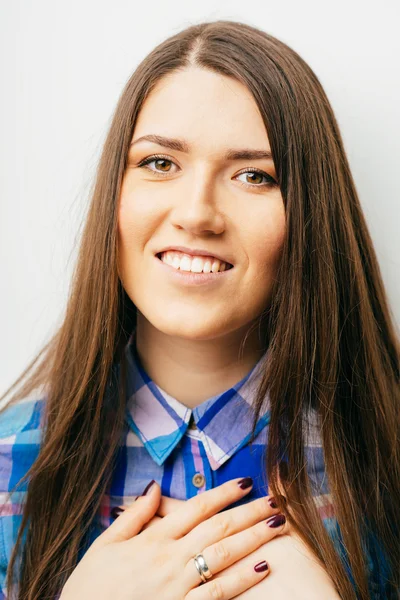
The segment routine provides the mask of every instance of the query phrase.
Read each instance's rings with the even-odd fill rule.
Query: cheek
[[[151,237],[154,230],[157,226],[157,217],[155,213],[144,200],[140,195],[136,194],[134,199],[132,194],[126,193],[121,195],[118,210],[118,242],[121,248],[121,259],[132,262],[135,256],[144,251],[147,242]]]
[[[127,194],[123,194],[120,199],[118,211],[118,229],[121,239],[127,244],[131,241],[138,232],[139,224],[144,222],[141,218],[139,204],[133,200],[132,195]]]
[[[275,218],[262,221],[268,225],[261,230],[254,229],[254,234],[249,242],[249,260],[252,272],[256,271],[259,277],[263,279],[270,279],[274,274],[278,266],[285,237],[285,219],[284,215],[281,211]]]
[[[138,218],[134,203],[126,197],[122,196],[119,204],[118,213],[118,225],[117,229],[118,239],[118,270],[119,276],[126,290],[130,290],[132,273],[136,271],[136,260],[139,251],[143,244],[141,236],[140,225],[144,221]]]
[[[134,253],[134,249],[133,240],[136,240],[136,235],[135,231],[137,222],[127,209],[120,209],[118,217],[118,254],[120,266],[120,270],[124,270],[127,266],[127,261],[132,260]]]

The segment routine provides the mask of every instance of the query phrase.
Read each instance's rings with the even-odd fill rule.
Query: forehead
[[[175,72],[161,79],[143,103],[136,122],[133,139],[155,132],[168,137],[188,139],[192,151],[212,153],[227,147],[251,147],[271,150],[262,116],[250,91],[243,84],[232,78],[204,69],[191,67],[183,71]]]

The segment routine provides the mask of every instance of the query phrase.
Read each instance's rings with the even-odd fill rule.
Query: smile
[[[162,259],[163,254],[171,254],[171,251],[164,253],[160,253],[155,256],[156,261],[160,268],[160,272],[167,276],[171,282],[182,285],[197,286],[210,286],[219,285],[230,278],[233,271],[235,271],[234,267],[228,263],[224,263],[212,257],[190,257],[184,254],[182,259],[178,258],[179,264],[176,259],[177,257],[173,259],[172,264]],[[187,257],[191,261],[190,266],[185,258]],[[221,271],[219,267],[226,265]],[[197,272],[191,269],[200,269]],[[206,271],[210,266],[210,272]]]
[[[162,262],[171,266],[177,270],[195,273],[211,273],[223,272],[234,267],[229,263],[223,261],[211,256],[193,256],[174,250],[170,250],[157,255]]]

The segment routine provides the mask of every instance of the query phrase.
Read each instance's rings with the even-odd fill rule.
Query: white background
[[[396,323],[400,323],[400,244],[398,231],[400,220],[400,124],[399,106],[400,88],[400,37],[398,33],[400,6],[399,1],[334,0],[270,0],[179,2],[175,0],[145,2],[117,0],[0,0],[0,257],[1,262],[0,329],[0,395],[14,381],[59,325],[65,307],[81,224],[88,202],[88,192],[113,111],[123,87],[137,65],[158,43],[187,26],[204,20],[231,19],[258,26],[288,44],[306,60],[319,78],[327,93],[339,123],[356,185],[375,245]]]

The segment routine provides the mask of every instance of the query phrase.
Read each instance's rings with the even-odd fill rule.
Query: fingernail
[[[143,491],[141,495],[142,496],[146,495],[148,491],[149,491],[151,487],[155,482],[155,481],[153,478],[148,484]]]
[[[268,564],[265,560],[258,563],[254,566],[254,570],[257,572],[261,572],[265,571],[269,569],[269,565]]]
[[[110,513],[112,518],[115,519],[123,512],[124,512],[124,509],[120,507],[116,506],[115,508],[114,506]]]
[[[136,497],[134,501],[138,500],[138,498],[143,496],[147,494],[151,487],[155,482],[155,481],[153,478],[147,485],[141,494]]]
[[[269,505],[270,503],[271,508],[275,509],[279,507],[278,506],[276,498],[272,496],[268,499]],[[281,495],[279,497],[282,501],[285,506],[287,503],[287,501],[285,497]]]
[[[267,523],[269,527],[276,528],[285,524],[286,520],[286,516],[282,514],[278,514],[273,516],[266,520],[266,524]]]
[[[250,477],[246,477],[238,481],[238,484],[241,489],[246,489],[253,485],[253,479]]]

